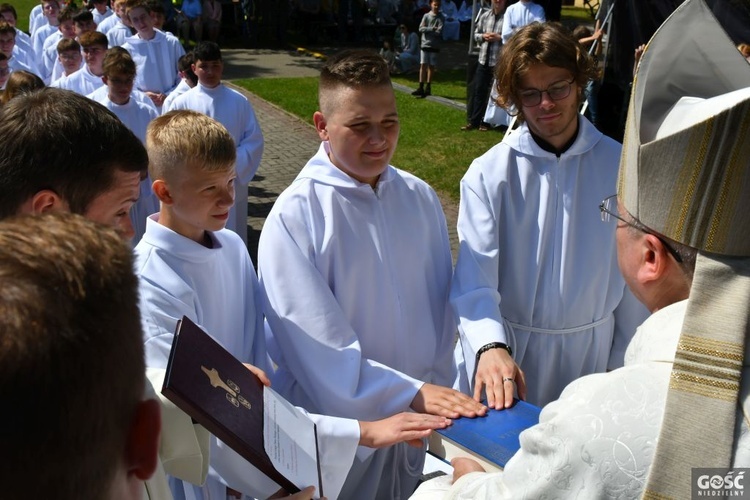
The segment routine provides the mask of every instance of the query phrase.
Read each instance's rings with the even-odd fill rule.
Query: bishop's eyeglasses
[[[599,206],[602,222],[609,222],[613,218],[620,220],[627,225],[647,234],[654,236],[663,244],[670,254],[674,257],[677,262],[682,263],[683,260],[673,247],[666,242],[662,237],[649,229],[644,225],[635,219],[629,221],[619,214],[619,210],[617,200],[617,195],[613,195],[604,199]]]

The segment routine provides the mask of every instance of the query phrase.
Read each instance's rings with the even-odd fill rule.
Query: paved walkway
[[[259,170],[249,185],[248,244],[253,261],[257,263],[257,244],[264,221],[279,194],[291,183],[308,160],[318,149],[320,141],[310,119],[302,120],[249,92],[235,86],[235,88],[247,96],[253,106],[265,138],[265,149]],[[222,50],[225,63],[225,78],[229,80],[242,78],[318,76],[322,61],[295,51],[258,49],[254,50]],[[456,232],[457,204],[441,196],[446,216],[454,259],[457,255],[458,243]]]

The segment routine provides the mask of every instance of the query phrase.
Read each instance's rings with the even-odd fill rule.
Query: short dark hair
[[[74,92],[55,88],[45,88],[36,92],[16,97],[0,109],[0,218],[17,213],[24,202],[41,190],[50,189],[63,199],[73,213],[84,213],[94,198],[112,187],[117,171],[146,173],[148,158],[143,144],[116,116],[100,104]]]
[[[585,99],[585,88],[589,80],[596,78],[598,71],[595,62],[573,36],[569,30],[559,23],[553,22],[533,23],[520,28],[505,45],[495,68],[498,96],[497,101],[503,107],[515,106],[519,113],[519,120],[523,121],[523,114],[518,95],[521,80],[533,65],[539,64],[566,69],[571,73],[579,90],[578,101],[580,105]]]
[[[81,47],[77,40],[64,38],[58,42],[56,50],[60,54],[66,51],[76,50],[80,52]]]
[[[167,14],[166,13],[164,6],[160,0],[147,0],[148,5],[149,3],[149,7],[148,9],[150,13],[159,13],[163,15]]]
[[[55,499],[107,498],[117,468],[122,466],[133,415],[145,392],[145,364],[132,251],[115,231],[70,213],[50,213],[42,215],[14,217],[0,222],[0,279],[3,289],[0,299],[0,328],[2,344],[0,351],[0,393],[7,411],[0,412],[0,447],[8,457],[0,471],[4,498],[42,497],[52,495]]]
[[[207,41],[203,41],[198,44],[193,51],[194,62],[201,61],[222,61],[221,51],[219,47],[215,42]]]
[[[130,10],[137,8],[144,8],[149,14],[151,11],[151,7],[150,3],[146,0],[126,0],[126,15],[129,15]]]
[[[90,10],[86,9],[80,9],[73,15],[73,19],[74,23],[79,24],[85,22],[89,22],[93,21],[93,14]]]
[[[185,73],[185,75],[191,82],[194,87],[198,82],[197,76],[192,69],[192,65],[195,61],[193,50],[187,52],[178,59],[178,71]]]
[[[18,15],[17,17],[17,12],[13,5],[8,3],[4,3],[0,4],[0,14],[7,12],[10,12],[17,21]]]
[[[71,3],[62,8],[58,16],[58,22],[72,21],[74,17],[78,10],[75,4]]]
[[[386,85],[391,86],[390,72],[386,61],[375,51],[364,49],[350,49],[336,53],[327,60],[321,71],[318,96],[320,108],[324,113],[328,112],[330,101],[327,97],[338,87],[358,88]]]

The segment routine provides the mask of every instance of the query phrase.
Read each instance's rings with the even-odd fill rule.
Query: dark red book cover
[[[290,493],[299,492],[298,488],[275,469],[264,448],[264,417],[263,386],[260,380],[239,361],[187,317],[183,317],[177,326],[166,371],[162,393],[179,408],[220,439],[240,455]]]

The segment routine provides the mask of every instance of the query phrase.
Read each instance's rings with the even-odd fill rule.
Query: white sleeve
[[[338,498],[352,464],[359,445],[360,431],[358,420],[340,418],[313,414],[307,415],[316,423],[319,449],[319,456],[323,487],[323,494],[328,498]]]
[[[186,301],[184,296],[180,298],[172,295],[155,283],[141,277],[139,286],[140,306],[146,358],[146,367],[166,369],[177,323],[184,315],[196,320],[196,309]],[[185,291],[190,291],[185,286]]]
[[[359,439],[359,426],[358,421],[312,414],[307,415],[316,423],[319,449],[319,462],[322,475],[323,491],[327,498],[338,498],[339,494],[353,462]],[[268,498],[281,488],[273,481],[220,440],[216,439],[212,448],[211,465],[214,470],[229,487],[256,498]]]
[[[515,26],[512,11],[506,10],[503,21],[502,26],[502,42],[504,46],[512,36],[514,32]]]
[[[481,182],[482,177],[475,174],[472,181],[471,169],[461,182],[461,195],[458,220],[459,252],[452,283],[451,300],[459,325],[467,371],[470,377],[473,375],[476,352],[483,346],[492,342],[508,342],[503,320],[499,307],[500,300],[499,287],[499,253],[501,249],[498,232],[498,222],[491,209],[487,194]]]
[[[247,118],[245,128],[242,133],[242,137],[237,145],[237,155],[236,166],[238,179],[241,183],[246,184],[252,180],[260,165],[262,155],[264,148],[264,138],[261,129],[251,105],[247,101]]]

